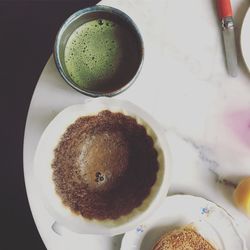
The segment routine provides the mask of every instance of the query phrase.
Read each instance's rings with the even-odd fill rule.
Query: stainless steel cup
[[[115,8],[106,6],[98,5],[92,7],[86,8],[78,11],[69,17],[61,27],[57,35],[54,47],[54,57],[57,68],[64,80],[72,87],[81,93],[90,96],[94,97],[103,96],[113,96],[118,94],[122,92],[132,85],[138,75],[142,65],[144,54],[144,50],[143,41],[139,31],[136,25],[133,21],[128,15],[121,11]],[[80,26],[85,23],[92,20],[97,20],[99,19],[108,19],[117,22],[121,23],[130,29],[133,35],[137,41],[139,46],[138,47],[140,51],[140,55],[138,67],[132,78],[127,82],[118,83],[119,88],[111,91],[95,91],[88,89],[84,88],[80,88],[73,80],[68,73],[67,70],[64,59],[65,47],[69,38],[74,31]]]

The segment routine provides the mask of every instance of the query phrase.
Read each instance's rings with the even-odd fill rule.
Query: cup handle
[[[64,228],[61,224],[56,221],[54,221],[54,222],[51,226],[52,231],[58,235],[61,236],[65,235],[64,234]]]

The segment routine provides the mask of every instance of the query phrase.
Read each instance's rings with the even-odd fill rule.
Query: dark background
[[[42,70],[46,63],[52,51],[54,40],[59,27],[68,16],[77,10],[87,6],[96,4],[98,0],[64,1],[57,1],[53,0],[43,1],[0,1],[0,73],[1,95],[0,99],[1,115],[1,125],[0,134],[1,146],[0,155],[1,159],[0,174],[1,178],[0,195],[0,209],[1,213],[0,228],[0,250],[12,250],[16,249],[25,250],[42,250],[46,249],[42,242],[33,220],[27,200],[23,175],[23,138],[26,118],[31,98],[35,87]]]

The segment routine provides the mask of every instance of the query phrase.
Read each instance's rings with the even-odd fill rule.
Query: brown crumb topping
[[[166,233],[159,239],[155,245],[152,250],[216,250],[213,246],[198,233],[193,227],[189,226],[183,228],[174,230],[174,231]]]
[[[107,219],[116,219],[123,215],[127,215],[135,208],[141,205],[144,199],[149,195],[151,188],[155,182],[158,169],[157,153],[153,145],[153,140],[146,132],[145,128],[137,123],[135,119],[120,113],[115,113],[105,110],[93,116],[89,116],[81,117],[68,127],[61,139],[54,152],[55,156],[52,164],[53,172],[53,178],[57,192],[65,206],[69,207],[74,213],[80,214],[85,218],[102,220]]]

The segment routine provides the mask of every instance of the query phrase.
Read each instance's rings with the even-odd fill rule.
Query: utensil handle
[[[234,15],[233,14],[230,0],[217,0],[217,5],[219,18],[222,19],[226,17],[230,17]]]

